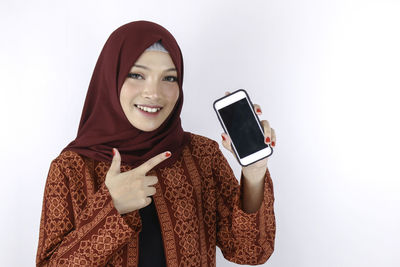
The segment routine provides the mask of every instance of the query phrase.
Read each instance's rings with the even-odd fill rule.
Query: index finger
[[[136,168],[138,170],[143,174],[145,175],[145,174],[157,165],[171,156],[171,152],[167,151],[168,152],[164,152],[157,155],[145,162]]]

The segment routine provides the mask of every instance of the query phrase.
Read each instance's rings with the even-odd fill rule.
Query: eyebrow
[[[148,70],[149,70],[151,69],[147,67],[142,65],[135,64],[134,67],[142,68]],[[167,71],[165,72],[172,71],[177,71],[177,69],[175,68],[170,68],[164,71]]]

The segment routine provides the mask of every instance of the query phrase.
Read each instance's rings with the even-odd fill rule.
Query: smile
[[[156,113],[162,109],[162,107],[153,108],[139,105],[135,104],[134,106],[143,111],[150,113]]]

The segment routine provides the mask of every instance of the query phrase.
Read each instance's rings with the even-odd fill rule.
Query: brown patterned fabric
[[[232,262],[255,265],[264,263],[270,256],[274,250],[275,227],[273,186],[268,169],[265,176],[264,198],[258,212],[248,214],[241,209],[241,199],[242,191],[228,163],[220,150],[217,142],[202,136],[191,134],[190,143],[184,147],[180,159],[170,166],[152,170],[152,174],[157,175],[159,182],[155,185],[157,192],[153,197],[161,227],[167,266],[216,266],[216,246],[220,247],[225,258]],[[121,216],[113,205],[112,199],[104,183],[110,163],[90,159],[71,151],[63,151],[51,164],[45,188],[36,263],[37,266],[138,266],[138,237],[142,226],[138,210]],[[121,164],[121,172],[131,170],[131,166]]]

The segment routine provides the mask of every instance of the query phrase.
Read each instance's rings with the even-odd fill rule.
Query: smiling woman
[[[123,25],[112,33],[104,46],[97,63],[88,89],[77,136],[51,163],[45,188],[36,265],[44,266],[216,266],[216,246],[220,247],[226,259],[241,264],[260,264],[265,262],[273,252],[275,235],[274,199],[272,181],[268,171],[266,159],[243,168],[240,186],[217,142],[206,137],[183,131],[180,118],[183,101],[183,63],[181,51],[174,37],[160,25],[146,21],[137,21]],[[276,141],[273,131],[264,120],[265,140]],[[230,144],[227,136],[223,135],[223,145],[229,150]],[[261,115],[260,106],[254,105],[256,112]]]

